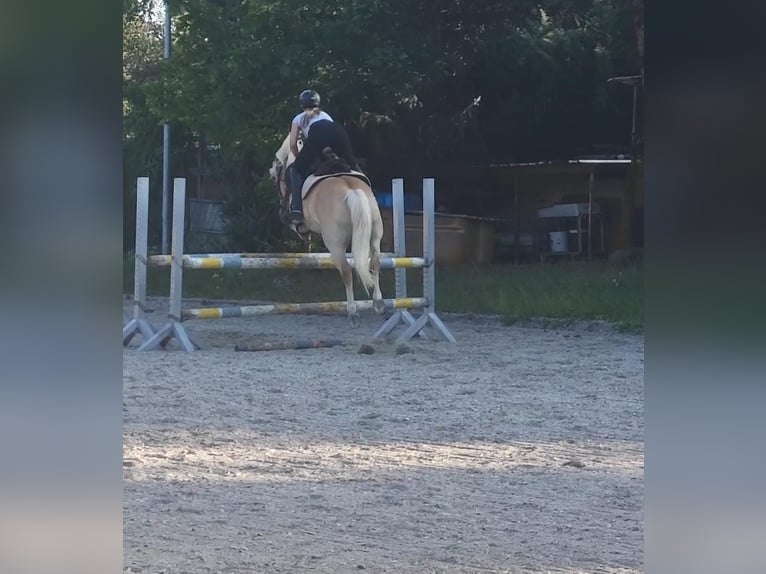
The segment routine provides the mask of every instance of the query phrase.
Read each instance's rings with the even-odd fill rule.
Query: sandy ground
[[[187,329],[204,349],[195,353],[124,350],[124,572],[167,573],[488,573],[642,573],[643,523],[643,339],[595,323],[556,328],[504,326],[494,319],[443,315],[459,344],[421,340],[411,343],[412,353],[396,355],[394,343],[377,343],[374,355],[357,354],[380,321],[366,313],[360,329],[350,331],[345,317],[291,316],[187,322]],[[256,337],[275,339],[294,335],[342,338],[348,346],[297,351],[233,352],[234,345]],[[161,302],[151,322],[162,323]]]

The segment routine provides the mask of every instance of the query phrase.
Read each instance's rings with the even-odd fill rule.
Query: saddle
[[[371,187],[371,183],[369,179],[364,173],[354,170],[330,148],[326,147],[312,165],[311,173],[303,183],[301,193],[303,200],[319,182],[330,177],[345,176],[355,177]],[[288,217],[291,194],[281,195],[280,190],[280,181],[284,182],[284,164],[280,164],[278,168],[273,168],[278,192],[284,201],[281,202],[280,213],[280,219],[290,227],[302,241],[308,241],[309,231],[304,223],[297,224],[291,223]]]
[[[350,176],[362,180],[366,185],[371,186],[370,180],[364,173],[354,170],[329,147],[323,148],[322,155],[314,162],[311,173],[304,182],[301,193],[304,200],[315,185],[321,181],[330,177],[343,176]]]
[[[343,176],[352,176],[362,181],[369,186],[372,184],[364,173],[348,169],[348,170],[341,171],[325,174],[318,175],[316,174],[312,174],[307,177],[303,185],[301,193],[304,200],[311,190],[321,181],[330,177]]]

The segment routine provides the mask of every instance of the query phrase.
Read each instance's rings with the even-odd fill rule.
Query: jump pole
[[[182,309],[182,319],[215,319],[264,315],[287,314],[322,314],[341,313],[347,311],[347,302],[342,300],[337,302],[297,303],[280,303],[244,306],[208,307],[202,308]],[[392,310],[426,308],[429,304],[426,298],[397,298],[397,299],[383,299],[386,310]],[[358,311],[368,311],[373,309],[373,301],[369,300],[355,301]]]
[[[140,334],[145,342],[155,334],[155,329],[146,319],[146,278],[147,274],[148,230],[149,188],[149,178],[140,176],[137,180],[136,197],[136,225],[135,248],[134,286],[133,309],[133,318],[128,321],[123,328],[123,346],[128,345],[136,334]]]
[[[183,268],[183,247],[185,204],[185,179],[177,177],[174,181],[173,206],[173,219],[171,249],[172,259],[170,281],[170,306],[168,320],[151,338],[138,348],[139,351],[153,350],[160,347],[164,348],[171,339],[175,337],[184,350],[190,353],[200,348],[189,336],[182,325],[182,290]]]
[[[208,257],[202,258],[185,255],[182,262],[184,268],[199,269],[224,269],[228,268],[243,269],[336,269],[334,261],[328,258],[280,257],[247,258],[233,257]],[[402,268],[422,268],[426,266],[425,258],[411,257],[382,257],[380,261],[381,269]],[[347,258],[348,262],[353,266],[353,258]]]
[[[304,259],[330,259],[332,254],[325,252],[315,253],[285,252],[279,253],[275,252],[253,253],[246,252],[242,253],[214,253],[184,254],[184,259],[223,259],[227,260],[250,259],[291,259],[295,258]],[[154,255],[148,257],[148,264],[155,267],[171,267],[172,255]],[[394,258],[399,256],[393,253],[381,253],[381,258]],[[348,252],[347,259],[351,259],[352,255]]]

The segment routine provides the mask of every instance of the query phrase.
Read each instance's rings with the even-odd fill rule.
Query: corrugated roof
[[[528,162],[496,164],[487,164],[473,167],[542,167],[546,166],[557,167],[569,165],[598,165],[631,164],[631,159],[577,159],[579,160]]]

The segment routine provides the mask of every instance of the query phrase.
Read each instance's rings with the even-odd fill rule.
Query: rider
[[[328,146],[354,170],[361,171],[353,153],[347,133],[342,126],[334,121],[331,116],[320,109],[320,96],[316,91],[308,89],[299,94],[299,102],[304,111],[295,116],[291,124],[289,145],[295,159],[287,171],[287,179],[292,197],[290,220],[297,223],[303,221],[301,189],[304,181],[308,175],[313,162],[321,154],[323,149]],[[297,144],[300,133],[303,139],[303,147],[299,152]]]

